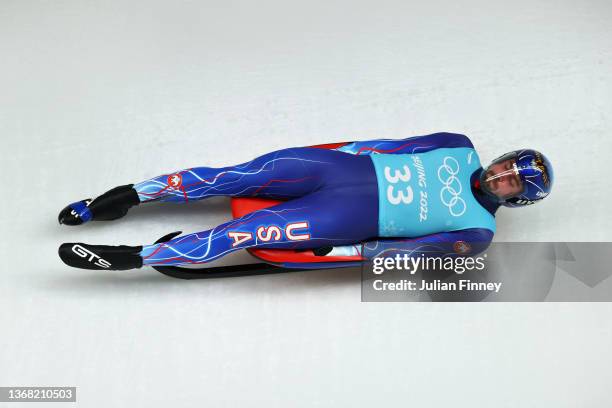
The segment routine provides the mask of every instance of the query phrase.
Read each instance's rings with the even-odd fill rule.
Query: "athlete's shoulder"
[[[467,147],[472,148],[474,147],[470,139],[465,135],[457,133],[445,132],[438,132],[427,136],[429,137],[437,139],[439,143],[445,147]]]
[[[346,153],[357,155],[389,155],[423,153],[441,148],[474,148],[469,138],[463,134],[446,132],[439,132],[420,136],[413,136],[401,139],[379,139],[326,144],[322,145],[308,146],[310,147],[330,149]]]

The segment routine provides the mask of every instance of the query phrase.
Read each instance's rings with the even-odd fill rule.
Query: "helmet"
[[[482,171],[480,178],[480,185],[483,191],[494,198],[502,205],[512,207],[530,205],[548,196],[551,190],[554,178],[552,166],[547,158],[539,152],[531,149],[522,149],[505,154],[494,160],[487,168]]]

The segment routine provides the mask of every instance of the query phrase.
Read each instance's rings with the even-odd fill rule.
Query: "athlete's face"
[[[499,198],[503,200],[517,195],[523,191],[523,187],[522,182],[515,169],[516,160],[514,158],[491,164],[486,170],[484,180],[484,182],[488,190]]]

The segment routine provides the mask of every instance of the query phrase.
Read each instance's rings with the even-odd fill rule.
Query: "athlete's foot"
[[[64,208],[57,217],[60,224],[71,225],[79,225],[91,220],[98,221],[103,221],[114,220],[123,217],[131,206],[138,205],[140,201],[137,193],[131,184],[117,187],[92,200],[88,199],[73,203]]]
[[[70,266],[83,269],[104,270],[123,270],[139,268],[142,266],[142,257],[139,255],[142,250],[142,246],[115,246],[93,245],[78,243],[64,243],[59,248],[58,252],[60,257],[64,263]]]

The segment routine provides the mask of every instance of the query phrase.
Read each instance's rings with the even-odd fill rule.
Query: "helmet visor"
[[[517,165],[517,156],[516,152],[511,152],[500,157],[491,163],[482,174],[481,179],[481,187],[490,194],[495,196],[501,201],[520,196],[524,192],[525,188],[521,179]]]

